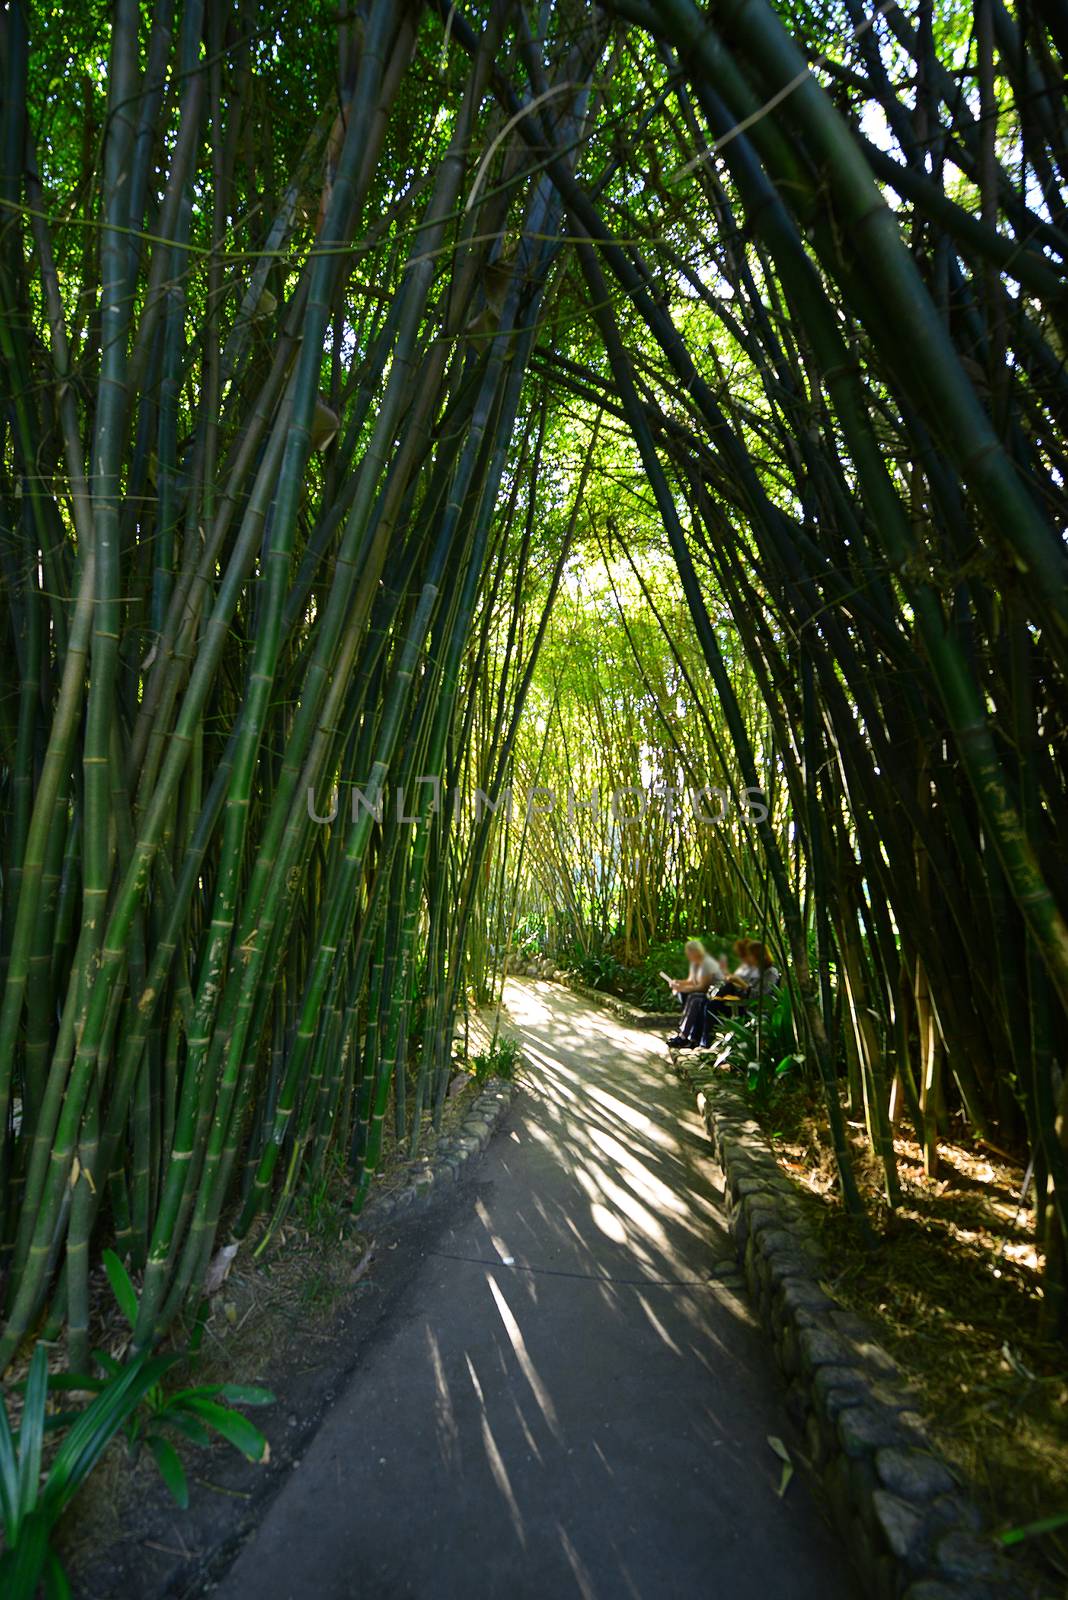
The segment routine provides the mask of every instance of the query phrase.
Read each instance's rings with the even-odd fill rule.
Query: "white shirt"
[[[689,980],[703,985],[706,977],[709,981],[709,988],[723,981],[723,971],[718,961],[707,953],[701,961],[691,961],[689,968]]]

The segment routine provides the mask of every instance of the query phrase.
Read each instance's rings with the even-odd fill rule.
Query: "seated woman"
[[[771,954],[765,945],[757,941],[749,941],[749,960],[752,971],[748,997],[750,1001],[767,998],[774,994],[781,982],[781,972],[774,966]]]
[[[684,1006],[679,1032],[666,1041],[670,1048],[695,1048],[702,1038],[705,1022],[705,1007],[708,991],[719,986],[723,980],[724,975],[719,963],[708,953],[699,941],[689,940],[684,947],[689,963],[689,974],[685,980],[668,979],[672,992],[684,997]]]
[[[735,944],[734,948],[738,961],[734,971],[722,986],[715,998],[707,1001],[701,1043],[703,1048],[708,1047],[718,1025],[726,1018],[743,1015],[751,1003],[773,994],[778,986],[781,976],[764,944],[754,940],[740,939]]]
[[[735,960],[735,965],[727,981],[728,992],[744,998],[748,991],[749,984],[755,972],[750,958],[751,942],[746,936],[735,941],[732,948]]]

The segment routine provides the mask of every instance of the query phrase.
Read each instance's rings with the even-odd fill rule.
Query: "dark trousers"
[[[694,991],[686,995],[679,1031],[680,1035],[695,1045],[700,1044],[705,1027],[706,993]]]

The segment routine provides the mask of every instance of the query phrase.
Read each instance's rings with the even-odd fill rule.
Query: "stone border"
[[[580,998],[599,1004],[610,1011],[618,1018],[636,1027],[642,1026],[642,1020],[649,1015],[617,996],[605,991],[599,990],[568,976],[562,976],[559,981],[571,992]]]
[[[472,1161],[484,1151],[514,1096],[517,1086],[514,1081],[490,1078],[459,1124],[437,1142],[432,1158],[425,1157],[414,1165],[403,1185],[371,1199],[353,1223],[362,1233],[372,1227],[385,1225],[400,1216],[422,1208],[436,1194],[465,1175]]]
[[[577,996],[591,1002],[598,1003],[610,1011],[619,1019],[639,1031],[654,1031],[660,1029],[677,1028],[680,1016],[680,1011],[650,1012],[635,1006],[619,997],[608,992],[595,989],[561,972],[556,980]]]
[[[820,1283],[826,1260],[808,1224],[801,1191],[784,1175],[740,1091],[725,1082],[696,1096],[724,1176],[728,1226],[744,1268],[747,1286],[788,1384],[788,1407],[802,1429],[812,1464],[824,1484],[838,1527],[873,1597],[887,1600],[1025,1600],[1030,1586],[1004,1552],[983,1530],[980,1512],[927,1436],[896,1363],[876,1342],[863,1319],[840,1307]],[[676,1072],[693,1087],[683,1062],[677,1059]]]
[[[680,1011],[650,1012],[634,1005],[607,991],[599,990],[584,983],[564,969],[553,967],[551,962],[534,960],[530,963],[506,966],[505,977],[523,977],[555,982],[580,998],[600,1005],[637,1030],[646,1031],[677,1027]]]
[[[525,957],[514,953],[506,958],[503,965],[503,976],[536,978],[554,982],[562,977],[562,973],[550,957],[532,953]]]

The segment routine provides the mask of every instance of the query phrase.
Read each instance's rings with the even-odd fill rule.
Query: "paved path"
[[[781,1464],[766,1441],[771,1434],[792,1441],[769,1351],[741,1298],[709,1280],[713,1263],[729,1255],[715,1167],[690,1100],[669,1075],[663,1045],[549,984],[509,982],[506,998],[531,1064],[528,1080],[469,1188],[422,1262],[386,1334],[378,1339],[218,1591],[227,1600],[342,1600],[480,1600],[484,1597],[658,1600],[845,1600],[854,1593],[843,1559],[798,1474],[781,1501],[776,1494]]]

